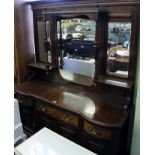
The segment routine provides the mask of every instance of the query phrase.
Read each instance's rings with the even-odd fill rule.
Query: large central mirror
[[[85,85],[90,86],[93,84],[93,80],[95,75],[95,57],[97,50],[97,45],[95,40],[96,28],[96,22],[91,20],[78,18],[74,18],[70,19],[62,19],[57,22],[57,36],[59,52],[59,67],[60,73],[63,79],[77,83]]]

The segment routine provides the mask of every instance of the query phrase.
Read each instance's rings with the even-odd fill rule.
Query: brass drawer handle
[[[39,108],[41,111],[45,112],[46,110],[46,108],[44,106],[40,105]]]
[[[24,101],[19,99],[18,98],[19,103],[24,103]]]
[[[97,133],[95,129],[93,128],[92,127],[91,132],[92,134],[96,135]]]
[[[68,122],[71,121],[72,117],[71,119],[71,116],[67,115],[64,115],[64,120]]]
[[[18,101],[21,103],[23,103],[25,98],[22,96],[18,96]]]

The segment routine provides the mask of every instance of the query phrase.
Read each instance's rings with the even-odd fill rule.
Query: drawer
[[[60,124],[59,122],[57,125],[57,130],[58,134],[63,135],[61,136],[65,137],[70,140],[76,142],[77,134],[76,130],[72,127],[72,128],[69,126]]]
[[[43,116],[39,116],[39,121],[38,126],[39,124],[39,129],[44,128],[42,127],[46,127],[52,130],[53,130],[54,123],[53,120],[47,118]]]
[[[107,149],[106,145],[102,144],[89,140],[88,140],[87,144],[87,148],[96,153],[99,155],[108,155],[107,152],[108,152]]]
[[[62,121],[73,126],[78,127],[78,117],[74,115],[69,113],[70,112],[65,112],[56,108],[42,104],[37,104],[37,110],[42,112],[57,119]]]
[[[84,124],[84,131],[93,136],[100,139],[108,140],[112,140],[112,131],[110,131],[107,129],[102,128],[94,125],[94,124],[89,123],[85,121]]]

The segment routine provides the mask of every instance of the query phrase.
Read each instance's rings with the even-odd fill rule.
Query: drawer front
[[[62,121],[73,126],[78,127],[78,117],[74,115],[67,112],[62,111],[52,107],[42,104],[37,104],[37,110],[42,112],[57,119]]]
[[[85,121],[84,124],[84,131],[93,136],[94,137],[101,139],[108,140],[112,140],[112,132],[106,129],[104,129],[100,127],[94,125]]]
[[[72,141],[76,142],[77,140],[77,135],[76,137],[77,133],[76,130],[72,128],[65,125],[63,125],[59,123],[58,122],[57,129],[58,134],[62,135],[63,136]]]
[[[89,149],[94,152],[98,154],[99,155],[108,155],[106,149],[107,149],[105,145],[103,144],[98,143],[90,140],[88,140],[87,145],[88,149]]]
[[[38,128],[36,129],[40,129],[39,130],[44,127],[46,127],[52,130],[53,130],[54,122],[54,121],[48,118],[41,115],[39,117],[39,121],[37,122]]]

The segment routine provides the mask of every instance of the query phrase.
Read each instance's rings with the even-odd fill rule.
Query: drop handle
[[[24,102],[21,97],[18,97],[18,101],[21,103],[23,103]]]
[[[97,134],[95,129],[93,128],[92,127],[91,132],[92,134],[96,135]]]
[[[19,99],[18,98],[19,103],[24,103],[24,101]]]
[[[71,117],[67,115],[65,115],[64,118],[64,120],[68,122],[69,121],[71,120]]]
[[[46,110],[44,106],[40,106],[40,110],[44,112],[46,111],[44,110]]]

